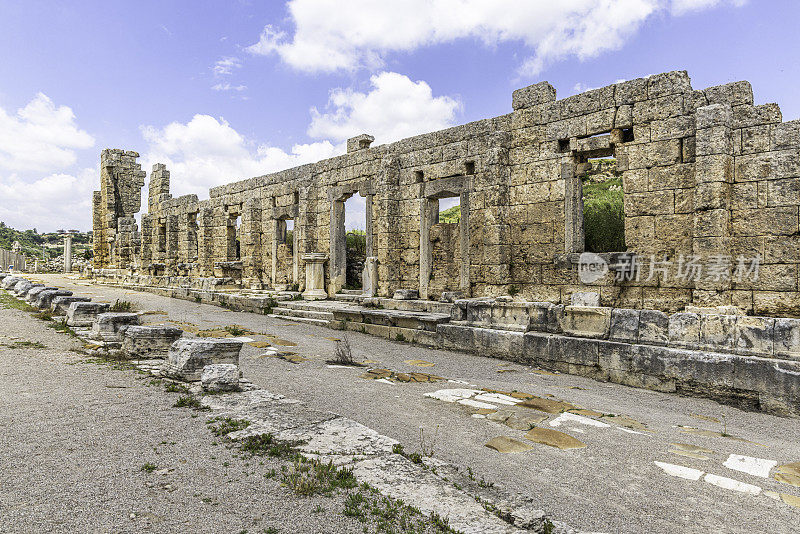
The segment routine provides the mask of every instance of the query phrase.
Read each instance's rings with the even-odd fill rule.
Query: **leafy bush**
[[[583,176],[583,190],[585,245],[586,252],[621,252],[626,250],[625,239],[623,194],[622,180],[616,169],[616,160],[599,160],[594,162],[592,169]]]

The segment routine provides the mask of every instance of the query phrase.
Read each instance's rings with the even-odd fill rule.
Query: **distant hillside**
[[[63,236],[58,233],[38,233],[36,229],[21,231],[6,226],[4,222],[0,222],[0,248],[10,250],[16,240],[20,243],[23,255],[41,260],[44,248],[47,258],[52,258],[63,254]],[[73,234],[73,249],[75,254],[83,254],[86,249],[91,249],[91,232]]]

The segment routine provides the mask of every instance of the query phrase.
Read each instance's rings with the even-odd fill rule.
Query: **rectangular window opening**
[[[624,197],[622,179],[622,173],[617,170],[617,159],[613,155],[607,157],[589,158],[578,167],[578,175],[582,188],[584,251],[597,253],[626,251],[625,236]]]
[[[452,224],[460,222],[461,217],[460,196],[451,197],[443,198],[438,200],[438,216],[436,222],[438,224]]]

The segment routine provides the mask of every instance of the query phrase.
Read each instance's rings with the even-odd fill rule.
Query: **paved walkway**
[[[305,401],[311,406],[345,415],[403,443],[407,451],[431,452],[436,457],[470,468],[475,476],[533,496],[551,516],[580,529],[609,532],[795,532],[800,520],[800,508],[791,504],[800,488],[773,478],[781,465],[800,461],[800,420],[746,412],[706,400],[652,392],[565,375],[555,375],[493,359],[447,351],[431,350],[356,333],[347,333],[357,359],[373,361],[369,365],[402,373],[423,372],[449,379],[431,384],[362,379],[365,370],[327,366],[340,332],[252,314],[228,311],[220,308],[52,276],[37,277],[99,301],[130,300],[142,310],[164,311],[167,315],[147,315],[149,322],[173,321],[190,329],[208,329],[237,324],[264,335],[251,336],[256,342],[267,341],[304,358],[298,363],[264,355],[265,349],[246,344],[241,364],[246,377],[269,390]],[[547,417],[537,427],[561,431],[586,444],[584,448],[564,450],[525,440],[526,433],[480,417],[475,400],[502,408],[503,397],[475,399],[476,393],[463,392],[462,397],[439,390],[484,388],[529,394],[550,400],[563,400],[587,411],[569,415],[534,412]],[[534,446],[525,452],[502,454],[484,445],[497,436],[507,436]],[[468,396],[472,407],[452,401]]]

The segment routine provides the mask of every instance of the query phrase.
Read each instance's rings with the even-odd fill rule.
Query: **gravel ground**
[[[280,476],[265,478],[273,467],[279,474],[282,461],[242,455],[220,443],[205,426],[206,414],[172,407],[178,395],[167,393],[160,384],[150,384],[151,378],[131,370],[118,370],[107,364],[87,363],[86,356],[71,351],[82,344],[51,329],[25,312],[0,308],[0,504],[0,533],[82,532],[270,532],[363,533],[363,524],[342,514],[344,496],[299,498],[280,485]],[[16,341],[40,342],[47,348],[7,348]],[[156,467],[152,473],[141,470],[147,462]]]
[[[330,410],[351,418],[402,442],[408,452],[423,448],[420,429],[424,430],[425,447],[444,460],[472,469],[476,476],[537,498],[543,510],[575,527],[592,531],[641,533],[704,532],[750,533],[755,532],[792,533],[800,522],[800,509],[761,495],[755,496],[697,481],[669,476],[654,464],[655,460],[685,466],[758,486],[766,490],[800,496],[800,489],[722,466],[731,453],[773,460],[780,464],[800,461],[800,421],[738,410],[709,401],[597,382],[578,376],[540,374],[529,368],[489,358],[447,351],[432,350],[356,333],[348,333],[356,357],[380,362],[373,365],[405,372],[426,372],[484,387],[548,395],[603,412],[626,415],[647,425],[647,430],[635,435],[612,427],[601,428],[573,423],[558,428],[587,443],[587,448],[564,451],[540,445],[521,454],[500,454],[483,446],[488,440],[501,434],[524,440],[524,433],[483,419],[473,419],[463,407],[423,397],[424,393],[463,385],[444,382],[428,384],[389,384],[361,379],[362,370],[327,367],[324,360],[331,356],[338,331],[144,293],[78,282],[53,275],[40,279],[101,301],[130,300],[142,310],[162,310],[168,316],[150,315],[147,319],[155,323],[168,319],[208,328],[237,324],[298,344],[287,348],[310,359],[298,364],[261,356],[263,350],[245,344],[241,365],[246,376],[261,387],[307,402],[311,407]],[[671,442],[707,447],[709,459],[703,460],[670,453]],[[687,434],[678,425],[725,432],[736,438]],[[417,367],[404,362],[417,359],[433,362],[434,367]],[[701,417],[725,419],[725,425]]]

